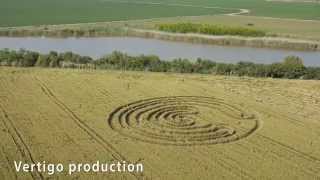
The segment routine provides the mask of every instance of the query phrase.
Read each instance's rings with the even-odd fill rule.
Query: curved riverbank
[[[131,29],[131,35],[142,37],[152,38],[164,40],[181,41],[195,43],[210,44],[214,45],[233,46],[243,46],[261,48],[283,49],[294,50],[316,51],[320,51],[320,42],[314,41],[293,39],[277,37],[252,37],[230,36],[226,35],[220,36],[205,35],[201,34],[187,33],[188,34],[182,33],[172,33],[159,31],[151,30]]]
[[[112,36],[127,37],[135,37],[150,38],[162,40],[179,41],[192,43],[209,44],[213,45],[232,46],[241,46],[261,48],[284,49],[290,50],[313,51],[320,51],[320,41],[303,40],[287,38],[277,37],[253,37],[231,36],[227,35],[217,36],[200,34],[188,33],[175,33],[165,32],[153,30],[130,28],[123,26],[114,26],[110,25],[103,28],[50,28],[46,27],[24,28],[6,28],[0,29],[0,36],[5,37],[52,37],[56,38],[77,37],[108,37]]]

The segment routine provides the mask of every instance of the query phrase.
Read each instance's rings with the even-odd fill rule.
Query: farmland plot
[[[320,3],[300,3],[277,1],[255,0],[213,0],[193,0],[189,1],[179,0],[125,0],[61,0],[50,1],[36,0],[21,1],[19,0],[0,0],[0,27],[25,26],[31,26],[57,24],[95,23],[100,22],[159,18],[168,17],[192,16],[215,15],[219,14],[232,15],[244,15],[264,17],[284,18],[310,20],[320,20]]]
[[[11,179],[17,177],[23,179],[41,178],[87,179],[90,177],[114,179],[288,179],[320,179],[320,121],[320,81],[259,79],[201,75],[150,73],[111,71],[91,71],[44,69],[0,68],[0,136],[1,140],[0,155],[0,179]],[[28,162],[45,161],[49,163],[94,162],[98,160],[104,162],[118,161],[139,162],[144,165],[144,173],[75,173],[70,176],[66,172],[49,175],[45,173],[26,173],[16,172],[13,164],[14,160]]]

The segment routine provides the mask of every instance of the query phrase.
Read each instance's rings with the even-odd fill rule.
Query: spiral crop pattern
[[[141,141],[155,144],[187,146],[196,145],[206,145],[211,144],[226,143],[238,140],[246,137],[253,133],[258,129],[260,124],[258,119],[255,114],[250,113],[238,106],[229,104],[220,99],[211,97],[189,96],[175,96],[171,97],[161,97],[142,100],[121,106],[114,110],[109,116],[108,121],[108,125],[114,130],[125,136]]]

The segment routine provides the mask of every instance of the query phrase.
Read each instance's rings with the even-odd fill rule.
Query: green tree
[[[44,67],[49,67],[50,62],[49,57],[49,55],[39,55],[36,63],[35,66]]]
[[[22,58],[20,62],[20,66],[26,67],[30,67],[34,66],[39,56],[39,53],[27,51],[25,53],[24,51]]]
[[[289,56],[285,58],[282,64],[283,65],[284,73],[284,77],[287,78],[292,79],[301,78],[305,73],[306,68],[305,67],[303,63],[303,61],[300,57],[294,56]]]

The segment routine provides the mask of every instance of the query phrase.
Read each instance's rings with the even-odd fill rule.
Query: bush
[[[212,35],[233,35],[244,36],[259,37],[266,36],[266,33],[263,31],[250,28],[236,27],[231,27],[214,25],[206,24],[183,23],[182,23],[178,23],[174,24],[161,24],[157,25],[158,30],[163,31],[178,33],[196,33]]]

